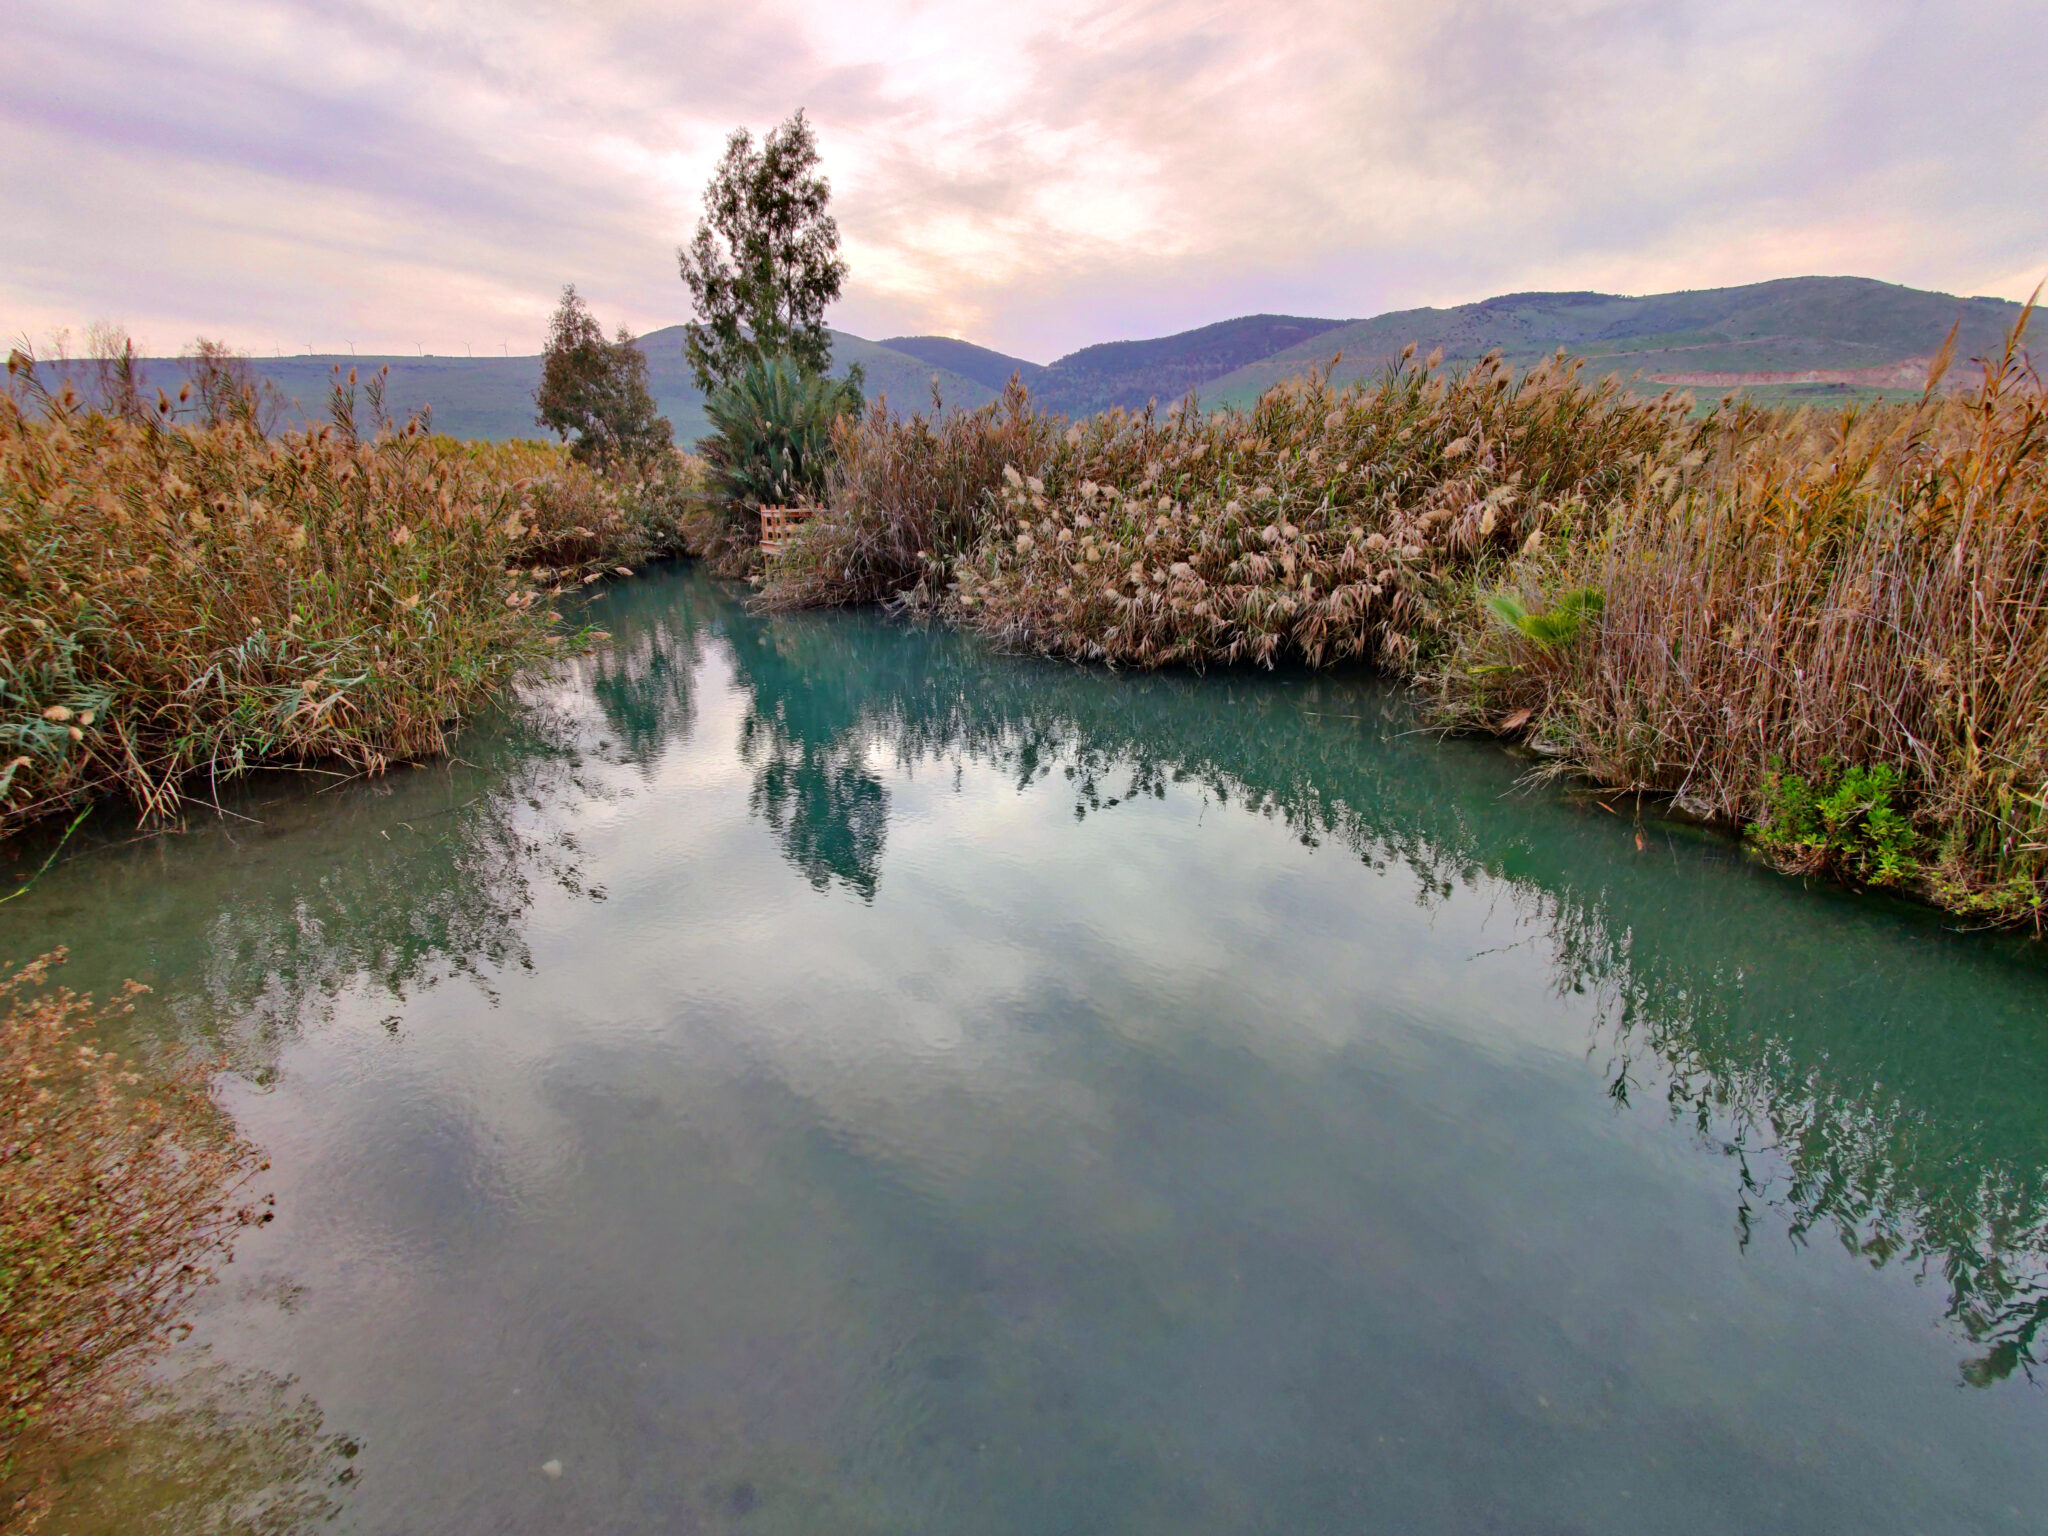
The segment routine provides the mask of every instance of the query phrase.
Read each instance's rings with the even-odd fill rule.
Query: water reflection
[[[1184,785],[1284,822],[1306,845],[1338,844],[1371,866],[1405,865],[1427,898],[1489,881],[1515,903],[1530,939],[1548,947],[1557,988],[1594,996],[1613,1097],[1652,1092],[1729,1162],[1733,1239],[1748,1245],[1764,1222],[1799,1243],[1825,1233],[1875,1266],[1903,1265],[1944,1294],[1944,1312],[1970,1347],[1961,1375],[1979,1387],[2035,1368],[2048,1295],[2048,1045],[2039,1026],[2048,977],[2037,945],[1946,932],[1930,914],[1806,890],[1742,865],[1736,851],[1681,828],[1653,826],[1639,847],[1634,824],[1598,803],[1515,792],[1516,765],[1487,744],[1419,741],[1412,708],[1388,690],[1317,678],[1120,677],[992,655],[976,643],[854,616],[767,620],[715,601],[693,616],[727,647],[748,707],[739,750],[755,774],[751,805],[814,888],[835,881],[871,900],[883,875],[889,796],[875,762],[939,768],[969,760],[998,767],[1021,788],[1056,774],[1069,782],[1077,818]],[[622,736],[637,729],[606,709]]]
[[[399,1002],[455,974],[482,985],[532,963],[527,919],[542,888],[602,901],[562,810],[629,796],[659,776],[715,703],[696,694],[716,669],[731,680],[750,812],[807,884],[873,902],[888,880],[892,785],[979,765],[1022,787],[1059,784],[1083,820],[1182,793],[1281,822],[1302,842],[1412,874],[1425,904],[1471,888],[1514,910],[1525,942],[1546,952],[1555,988],[1592,999],[1599,1024],[1590,1049],[1620,1102],[1663,1094],[1675,1118],[1727,1160],[1730,1243],[1829,1236],[1874,1266],[1907,1266],[1933,1291],[1965,1348],[1963,1379],[1980,1387],[2035,1370],[2048,1287],[2048,1042],[2040,1026],[2048,975],[2035,948],[1946,932],[1928,915],[1801,889],[1745,866],[1733,851],[1669,828],[1637,829],[1599,804],[1514,790],[1518,766],[1494,747],[1422,738],[1403,699],[1362,682],[1304,677],[1129,677],[1001,657],[960,638],[857,615],[765,620],[694,575],[626,583],[591,607],[611,638],[493,728],[465,736],[457,762],[315,797],[259,786],[229,807],[263,823],[207,822],[153,854],[163,877],[157,896],[137,896],[134,860],[75,858],[0,922],[0,945],[13,954],[71,943],[74,973],[154,982],[156,1018],[213,1039],[259,1080],[279,1044],[345,990],[371,988]],[[821,1154],[816,1181],[844,1162]]]
[[[261,1371],[233,1371],[199,1358],[188,1362],[174,1376],[151,1384],[121,1409],[93,1451],[57,1462],[42,1486],[48,1513],[34,1528],[41,1536],[127,1536],[142,1530],[167,1536],[283,1536],[316,1529],[339,1515],[354,1478],[358,1443],[330,1429],[318,1404],[289,1381]]]

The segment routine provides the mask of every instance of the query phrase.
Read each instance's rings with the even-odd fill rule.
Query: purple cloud
[[[838,6],[357,0],[312,6],[281,0],[15,0],[10,88],[0,100],[0,325],[30,334],[112,318],[166,349],[204,331],[255,349],[533,350],[559,284],[576,280],[606,319],[651,329],[685,313],[672,250],[695,223],[697,195],[731,125],[763,129],[802,104],[817,122],[854,276],[833,322],[864,334],[946,330],[1042,360],[1093,340],[1170,331],[1251,309],[1353,316],[1522,288],[1703,286],[1811,271],[1853,272],[1955,291],[2023,295],[2048,268],[2048,35],[2026,5],[1980,0],[1934,8],[1908,0],[1571,0],[1543,5],[1492,0],[974,6],[911,0]]]

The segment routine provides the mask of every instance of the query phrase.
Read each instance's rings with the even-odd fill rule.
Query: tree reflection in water
[[[995,654],[971,640],[854,615],[765,619],[714,602],[706,614],[750,700],[739,751],[755,772],[753,804],[803,875],[821,890],[831,876],[870,900],[881,878],[888,791],[869,763],[992,765],[1021,788],[1057,774],[1069,782],[1079,818],[1182,784],[1286,824],[1306,845],[1339,844],[1371,866],[1405,865],[1428,898],[1482,883],[1510,893],[1525,927],[1549,946],[1557,988],[1592,996],[1615,1100],[1650,1089],[1731,1165],[1734,1240],[1747,1246],[1765,1218],[1799,1243],[1825,1232],[1874,1266],[1903,1265],[1945,1292],[1945,1313],[1971,1347],[1962,1378],[1980,1387],[2035,1368],[2048,1301],[2048,1048],[2037,1017],[2048,981],[2038,944],[1945,932],[1930,914],[1806,890],[1744,864],[1733,848],[1681,827],[1652,825],[1646,839],[1598,803],[1514,791],[1518,765],[1492,745],[1417,738],[1413,707],[1391,690],[1318,677],[1119,676]],[[1908,996],[1892,989],[1905,961],[1917,983]]]
[[[177,911],[156,924],[191,925],[203,962],[159,979],[156,1006],[260,1076],[280,1038],[346,988],[372,984],[397,999],[456,973],[479,981],[526,963],[525,915],[546,882],[597,900],[559,808],[616,793],[591,762],[627,760],[645,775],[694,728],[703,676],[723,665],[743,697],[736,749],[751,779],[749,804],[805,881],[873,900],[885,879],[890,772],[985,765],[1021,788],[1060,781],[1083,819],[1181,789],[1282,822],[1301,841],[1414,872],[1425,901],[1471,886],[1499,894],[1548,953],[1556,987],[1592,1000],[1596,1039],[1617,1102],[1656,1093],[1731,1168],[1731,1240],[1746,1244],[1770,1227],[1802,1242],[1827,1233],[1873,1265],[1905,1265],[1934,1288],[1968,1349],[1963,1379],[1983,1386],[2035,1368],[2048,1292],[2048,1038],[2038,1026],[2048,975],[2038,945],[1944,932],[1930,914],[1800,889],[1677,827],[1646,827],[1558,793],[1515,793],[1519,766],[1494,746],[1420,737],[1410,705],[1384,688],[1327,677],[1117,675],[997,655],[970,639],[860,615],[754,616],[728,591],[690,573],[623,584],[591,607],[611,638],[495,726],[464,737],[459,762],[262,810],[270,830],[203,829],[222,855],[166,863]],[[27,953],[70,942],[74,972],[116,978],[138,971],[119,931],[88,932],[97,892],[86,860],[9,937]],[[266,838],[290,835],[289,857],[265,858]]]

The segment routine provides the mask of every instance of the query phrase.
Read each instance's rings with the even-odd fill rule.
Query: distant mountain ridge
[[[1383,369],[1412,340],[1424,354],[1441,348],[1447,364],[1471,363],[1497,349],[1511,365],[1527,366],[1563,347],[1601,373],[1643,374],[1650,382],[1687,375],[1739,374],[1754,382],[1802,383],[1800,376],[1879,369],[1930,358],[1957,326],[1959,361],[1997,349],[2022,306],[1997,298],[1959,298],[1861,278],[1804,277],[1727,288],[1631,297],[1586,292],[1510,294],[1454,308],[1401,311],[1352,323],[1208,381],[1204,391],[1212,404],[1243,403],[1270,386],[1343,354],[1332,376],[1342,383]]]
[[[1511,365],[1525,368],[1563,346],[1595,370],[1702,388],[1741,387],[1764,390],[1917,388],[1928,359],[1956,325],[1959,362],[1997,349],[2021,308],[2009,300],[1950,296],[1854,277],[1802,277],[1734,287],[1632,297],[1591,292],[1514,293],[1446,309],[1414,309],[1353,321],[1266,314],[1239,317],[1166,337],[1092,344],[1044,366],[951,337],[917,336],[875,341],[832,331],[835,373],[860,363],[868,392],[905,411],[976,407],[996,398],[1015,374],[1042,406],[1071,415],[1175,402],[1194,390],[1206,405],[1249,404],[1262,390],[1339,358],[1333,375],[1340,383],[1379,372],[1410,343],[1458,367],[1498,350]],[[531,397],[540,375],[540,357],[301,356],[251,360],[311,417],[321,416],[333,368],[390,368],[388,402],[395,415],[431,406],[435,427],[466,438],[537,436]],[[682,354],[682,325],[641,336],[656,400],[685,446],[710,430]],[[149,362],[161,379],[175,360]]]
[[[1342,320],[1263,314],[1237,318],[1158,339],[1099,343],[1068,354],[1049,365],[1038,365],[951,338],[925,336],[888,338],[879,345],[972,378],[985,387],[999,392],[1015,374],[1045,407],[1073,416],[1115,407],[1142,408],[1151,400],[1174,400],[1209,381],[1344,325]]]

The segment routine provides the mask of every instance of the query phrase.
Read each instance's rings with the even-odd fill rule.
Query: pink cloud
[[[1170,331],[1250,309],[1350,316],[1542,285],[1652,291],[1826,270],[2020,297],[2048,266],[2048,104],[2032,84],[2048,75],[2048,39],[2024,6],[1988,0],[1933,9],[1904,0],[1785,5],[1746,0],[1389,3],[935,5],[918,0],[839,7],[359,1],[315,10],[278,0],[15,0],[11,89],[0,102],[0,323],[20,332],[115,318],[165,348],[204,330],[255,349],[532,350],[559,284],[574,279],[607,318],[650,329],[684,314],[672,253],[695,221],[697,193],[733,123],[764,128],[801,103],[817,122],[854,273],[834,323],[865,334],[946,330],[1042,359],[1096,339]]]

